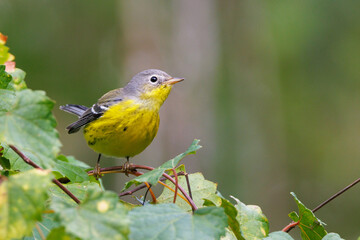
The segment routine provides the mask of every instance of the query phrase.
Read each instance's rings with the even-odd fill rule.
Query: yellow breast
[[[101,117],[87,125],[84,129],[84,136],[90,148],[99,153],[111,156],[122,157],[131,157],[136,155],[143,151],[153,140],[158,130],[160,120],[158,112],[160,107],[150,108],[145,106],[141,102],[137,102],[133,100],[126,100],[110,107]]]

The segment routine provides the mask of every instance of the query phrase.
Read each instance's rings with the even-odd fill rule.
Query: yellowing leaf
[[[188,175],[191,188],[192,196],[196,206],[200,207],[203,206],[204,200],[205,199],[211,200],[216,205],[220,205],[221,201],[220,197],[217,196],[216,193],[217,184],[210,181],[204,179],[203,173],[195,173]],[[157,199],[159,203],[172,203],[174,196],[174,192],[173,192],[166,188],[164,188],[163,192]],[[191,210],[191,206],[181,198],[177,197],[176,204],[182,208],[189,211]],[[179,185],[183,187],[188,194],[188,189],[186,180],[185,176],[179,176]],[[174,189],[176,187],[169,180],[165,182]]]
[[[8,239],[19,238],[30,234],[36,222],[37,221],[41,220],[41,216],[46,206],[45,202],[48,198],[47,190],[51,183],[51,175],[47,172],[35,169],[26,172],[11,176],[0,185],[0,240]]]

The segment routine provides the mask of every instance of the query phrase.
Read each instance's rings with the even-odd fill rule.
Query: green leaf
[[[235,206],[238,212],[237,219],[240,225],[241,236],[247,240],[253,240],[262,239],[268,235],[269,229],[269,224],[267,219],[258,206],[252,205],[246,205],[238,200],[236,197],[232,197],[237,203]]]
[[[131,221],[130,230],[130,239],[142,240],[155,239],[159,240],[178,239],[194,239],[201,240],[218,239],[225,234],[225,229],[227,225],[227,218],[222,208],[214,207],[208,207],[199,209],[192,215],[173,204],[168,204],[150,205],[150,204],[143,207],[136,208],[129,212],[129,216]]]
[[[299,215],[294,212],[290,213],[289,216],[294,222],[300,221],[299,225],[297,226],[299,227],[301,231],[301,235],[302,239],[309,239],[313,240],[322,239],[327,233],[324,228],[322,222],[317,218],[315,216],[312,211],[304,206],[304,204],[299,201],[295,194],[296,193],[291,193],[291,194],[294,198],[298,206],[299,211]]]
[[[50,214],[43,214],[42,219],[44,219],[40,222],[37,222],[37,227],[34,227],[32,231],[32,236],[23,238],[23,240],[41,240],[41,234],[42,234],[46,237],[47,237],[51,230],[59,226],[59,223],[56,221],[54,212]],[[40,235],[38,228],[39,230],[40,228],[41,233]]]
[[[335,233],[329,233],[321,240],[343,240],[345,239],[341,238],[339,234]]]
[[[56,164],[53,168],[53,171],[55,171],[59,173],[61,177],[66,177],[72,182],[80,182],[89,181],[90,179],[86,171],[84,171],[90,167],[81,162],[76,160],[75,158],[71,157],[68,158],[62,155],[57,157]]]
[[[86,197],[90,188],[91,189],[92,192],[95,188],[99,191],[101,191],[100,185],[94,182],[82,182],[81,184],[79,183],[74,183],[62,184],[81,201],[83,201]],[[73,200],[58,187],[54,185],[54,186],[50,187],[49,190],[49,194],[52,200],[52,201],[63,202],[69,205],[76,207],[78,206]]]
[[[203,206],[205,199],[212,201],[216,205],[220,205],[221,201],[220,197],[217,196],[216,193],[217,184],[210,181],[204,179],[202,173],[188,174],[192,195],[193,199],[197,207]],[[164,187],[163,193],[156,199],[160,203],[172,203],[174,196],[174,192]],[[177,196],[176,204],[185,210],[190,211],[192,207],[188,203],[181,198]],[[188,189],[186,180],[185,176],[179,176],[178,179],[179,185],[183,187],[188,194]],[[174,184],[167,180],[166,184],[175,188]]]
[[[5,71],[5,67],[4,65],[0,65],[0,112],[3,111],[7,111],[12,108],[11,107],[13,104],[15,100],[15,94],[13,90],[11,89],[9,84],[12,79],[11,75],[10,75],[6,72]]]
[[[13,89],[17,91],[22,90],[27,88],[25,81],[25,78],[26,74],[23,70],[16,68],[12,71],[8,73],[12,76],[12,80],[9,85],[8,88]]]
[[[241,234],[240,227],[238,220],[237,221],[238,212],[234,205],[229,201],[223,198],[221,198],[221,206],[224,210],[228,218],[228,224],[233,233],[236,237],[239,240],[240,240],[244,239]]]
[[[3,157],[9,160],[10,165],[10,169],[15,170],[21,170],[23,171],[33,169],[33,167],[24,162],[24,160],[6,144],[4,143],[1,144],[4,149],[3,152]]]
[[[63,227],[59,227],[61,228],[56,228],[52,229],[49,235],[48,235],[46,239],[49,240],[79,240],[82,238],[78,238],[71,235],[65,232],[65,228]]]
[[[268,237],[264,238],[264,240],[294,240],[288,233],[280,231],[276,231],[278,232],[274,232],[270,233]]]
[[[2,123],[0,126],[0,142],[8,144],[12,144],[19,148],[23,153],[33,161],[45,169],[52,168],[55,164],[55,159],[61,145],[59,140],[57,131],[55,130],[56,122],[51,112],[51,110],[54,104],[42,91],[32,91],[27,89],[25,90],[15,92],[15,98],[9,111],[0,111],[0,122]]]
[[[6,72],[5,71],[5,65],[0,65],[0,89],[8,89],[9,84],[12,79],[11,75],[10,75]]]
[[[165,171],[173,168],[177,166],[182,159],[186,156],[190,154],[195,154],[197,150],[201,148],[202,147],[198,144],[200,140],[195,139],[188,149],[187,150],[187,151],[166,162],[159,167],[142,175],[135,178],[127,182],[122,190],[123,191],[124,191],[134,184],[138,185],[144,182],[147,182],[153,186],[155,186],[161,177],[164,172]]]
[[[89,187],[84,199],[80,205],[76,206],[73,204],[60,198],[53,198],[50,208],[54,209],[58,216],[61,223],[65,228],[66,232],[82,239],[126,239],[129,232],[129,221],[126,208],[119,203],[117,194],[109,191],[102,191],[94,187]]]
[[[221,240],[238,240],[232,231],[230,231],[227,227],[226,230],[226,235],[222,237],[221,236]]]
[[[29,171],[10,176],[8,180],[3,182],[0,186],[0,235],[5,239],[19,238],[30,234],[37,221],[41,220],[42,213],[45,209],[45,202],[48,198],[47,190],[51,184],[52,175],[48,172],[34,169]]]
[[[0,33],[0,64],[3,64],[8,61],[12,61],[14,58],[14,56],[13,55],[9,53],[9,48],[6,46],[5,45],[7,38],[7,37]]]

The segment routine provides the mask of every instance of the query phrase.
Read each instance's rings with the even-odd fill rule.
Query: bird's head
[[[145,100],[153,103],[157,103],[161,106],[168,96],[170,92],[173,85],[184,80],[183,78],[175,78],[170,76],[170,75],[163,71],[155,69],[149,69],[139,73],[134,76],[125,88],[127,91],[134,92],[141,100]]]

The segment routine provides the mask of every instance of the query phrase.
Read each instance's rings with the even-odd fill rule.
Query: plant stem
[[[143,169],[151,171],[155,168],[149,166],[141,165],[130,164],[129,168],[128,169],[128,173],[136,172],[138,168],[139,169]],[[198,209],[196,205],[192,199],[188,194],[181,186],[177,184],[179,189],[185,197],[189,202],[193,210],[194,211]],[[103,168],[99,171],[102,173],[109,171],[114,172],[112,171],[126,172],[124,171],[123,170],[123,166],[113,166],[115,167]],[[162,175],[169,180],[175,185],[176,185],[176,181],[170,176],[164,172]],[[93,171],[89,171],[88,173],[89,175],[93,175],[94,173]]]
[[[128,195],[131,195],[136,192],[148,186],[144,185],[146,184],[142,184],[137,187],[131,190],[124,192],[118,194],[119,198],[120,197]],[[167,179],[164,177],[160,179],[159,178],[159,183],[164,181]],[[178,175],[179,176],[185,175],[185,173],[183,172],[179,172]],[[174,175],[170,176],[173,177],[174,177]]]
[[[353,182],[326,200],[312,210],[313,214],[314,213],[323,207],[336,198],[354,186],[358,183],[360,182],[360,177]],[[299,224],[299,220],[298,222],[292,222],[289,224],[283,229],[281,230],[284,232],[288,232],[293,229],[293,228]]]
[[[175,185],[175,189],[173,203],[176,203],[176,199],[178,190],[178,176],[175,168],[172,169],[172,170],[174,174],[176,184]]]
[[[21,151],[14,146],[13,145],[9,145],[25,162],[30,165],[37,169],[44,170],[21,152]],[[78,204],[80,204],[80,200],[75,196],[63,185],[56,179],[52,179],[53,184],[54,183],[61,189],[71,198]]]
[[[193,199],[191,189],[190,183],[188,175],[188,173],[186,173],[185,176],[188,188],[189,194],[191,199]]]
[[[283,232],[288,232],[300,223],[300,221],[294,222],[295,221],[292,222],[282,229]]]
[[[360,178],[359,178],[347,186],[343,189],[338,192],[322,203],[312,210],[313,214],[314,213],[324,206],[337,197],[345,192],[349,189],[353,187],[355,185],[360,182]]]

